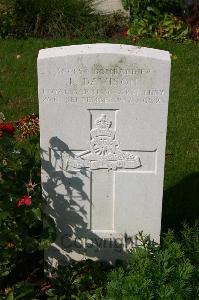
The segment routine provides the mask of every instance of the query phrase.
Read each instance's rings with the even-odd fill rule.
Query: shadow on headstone
[[[55,221],[57,233],[57,238],[47,251],[46,256],[47,265],[52,266],[54,260],[61,265],[66,265],[74,260],[70,257],[76,257],[78,261],[88,257],[95,260],[103,260],[104,257],[110,257],[109,263],[116,260],[124,260],[127,254],[123,249],[123,243],[129,244],[130,242],[128,237],[124,235],[124,239],[105,239],[100,237],[89,228],[87,220],[90,218],[84,208],[85,205],[91,205],[89,197],[84,189],[85,187],[82,178],[88,177],[88,172],[85,168],[75,171],[67,170],[67,165],[62,156],[64,152],[71,158],[75,157],[75,155],[62,140],[57,137],[52,137],[49,142],[49,154],[41,150],[41,159],[42,169],[46,175],[46,179],[43,183],[43,197],[47,204],[46,207],[45,212],[52,217]],[[51,151],[53,151],[53,161],[51,155]]]
[[[195,221],[199,218],[199,172],[188,175],[179,182],[179,183],[165,191],[164,192],[163,200],[162,223],[162,232],[166,232],[169,228],[177,231],[181,229],[184,222],[190,225],[194,225]]]

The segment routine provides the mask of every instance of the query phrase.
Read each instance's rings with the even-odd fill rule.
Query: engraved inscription
[[[118,67],[109,68],[101,66],[102,65],[94,65],[92,70],[92,74],[97,75],[124,75],[129,76],[142,75],[147,74],[151,72],[151,70],[147,68],[138,67],[137,65],[131,66],[127,66],[126,68]],[[63,65],[65,66],[56,66],[56,72],[55,76],[64,75],[84,75],[89,73],[89,72],[88,68],[84,67],[80,68],[68,68],[68,65]]]
[[[128,75],[126,76],[139,75],[146,74],[150,73],[151,70],[149,69],[141,68],[137,68],[136,66],[133,68],[127,66],[127,68],[116,67],[114,68],[106,68],[99,66],[94,66],[94,74],[99,75]]]
[[[41,91],[42,99],[42,103],[51,103],[82,104],[108,104],[112,103],[127,104],[159,104],[164,103],[164,98],[165,90],[154,86],[150,87],[140,88],[143,86],[142,81],[146,79],[147,76],[153,76],[153,71],[146,67],[134,64],[130,66],[122,67],[117,66],[115,67],[107,67],[95,64],[92,68],[88,68],[84,67],[80,68],[71,68],[66,65],[60,66],[56,66],[56,74],[60,76],[62,82],[59,88],[49,87],[43,88]]]
[[[155,104],[164,103],[162,99],[158,97],[137,97],[139,98],[133,97],[128,98],[118,97],[113,97],[115,98],[109,97],[82,97],[66,96],[68,97],[61,98],[49,97],[45,97],[42,99],[42,103],[57,103],[76,104],[80,103],[95,104],[109,104],[113,103],[114,104],[126,104],[124,103],[133,104]]]
[[[69,95],[67,94],[76,95],[86,95],[84,96],[90,95],[88,96],[107,95],[114,94],[114,91],[111,91],[107,89],[100,89],[88,88],[90,89],[83,88],[82,90],[82,88],[74,90],[70,89],[61,89],[47,88],[49,89],[43,88],[42,93],[44,95],[50,96],[63,95]],[[162,89],[152,89],[144,90],[132,89],[130,90],[126,89],[122,89],[116,92],[116,93],[121,95],[125,94],[127,95],[140,96],[160,96],[164,95],[164,90]]]
[[[121,78],[117,78],[107,77],[105,78],[101,77],[85,78],[84,76],[83,81],[83,85],[88,86],[94,86],[100,84],[102,84],[110,86],[119,86],[117,85],[126,86],[131,86],[135,85],[135,83],[137,79]]]
[[[63,89],[57,89],[49,88],[47,89],[43,89],[42,92],[43,96],[42,101],[44,103],[68,103],[72,104],[79,103],[86,103],[90,104],[101,103],[107,104],[108,103],[119,103],[123,104],[127,103],[132,104],[154,104],[163,103],[162,95],[164,97],[164,89],[153,89],[143,90],[133,89],[135,90],[129,89],[119,90],[118,94],[110,91],[111,90],[103,89],[81,89],[77,90]]]

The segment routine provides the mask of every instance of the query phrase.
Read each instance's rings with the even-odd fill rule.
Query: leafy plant
[[[133,21],[129,30],[129,35],[134,36],[148,37],[159,38],[172,39],[178,41],[183,41],[189,38],[190,34],[190,30],[188,26],[178,18],[171,14],[167,14],[161,15],[158,11],[148,7],[147,11],[144,16],[141,20],[137,19],[137,18]]]
[[[183,10],[185,5],[185,1],[183,0],[122,0],[124,8],[126,9],[130,9],[130,14],[132,19],[135,18],[142,17],[146,11],[147,7],[150,7],[158,9],[161,13],[161,14],[168,13],[172,13],[178,16],[182,16]]]
[[[8,33],[19,36],[53,37],[70,36],[74,31],[79,30],[87,23],[89,24],[92,18],[94,20],[94,15],[93,0],[66,0],[68,1],[60,0],[28,0],[0,0],[0,2],[4,3],[4,7],[5,15],[9,14],[10,9],[13,12],[11,16],[11,20],[12,24],[5,33],[4,36]],[[6,19],[4,16],[3,22],[0,18],[0,31],[4,31]]]
[[[156,1],[146,0],[142,1],[138,0],[128,0],[124,1],[125,8],[130,8],[131,22],[129,32],[129,36],[149,37],[160,38],[171,39],[179,41],[184,41],[190,37],[190,29],[188,25],[179,17],[173,14],[180,7],[181,1]]]
[[[123,299],[128,300],[169,299],[176,299],[180,300],[187,299],[198,299],[199,295],[198,274],[199,274],[198,267],[199,249],[198,245],[199,233],[199,228],[198,224],[192,229],[186,226],[182,232],[180,238],[176,238],[170,230],[163,240],[161,246],[154,243],[148,236],[144,236],[142,232],[137,235],[141,245],[131,250],[129,257],[129,262],[126,269],[120,268],[113,270],[109,276],[109,282],[107,286],[107,295],[106,299],[112,300]]]
[[[29,254],[42,250],[49,246],[55,237],[55,231],[51,219],[42,212],[42,200],[40,186],[40,164],[38,136],[39,131],[31,131],[34,127],[32,120],[35,120],[35,115],[26,118],[29,124],[29,134],[23,135],[24,130],[27,126],[22,127],[22,123],[19,122],[18,129],[11,123],[5,123],[2,113],[0,119],[0,245],[1,249],[0,264],[0,279],[7,278],[8,275],[12,273],[21,259],[25,258]],[[43,230],[43,219],[49,225]],[[27,121],[23,120],[24,126]]]
[[[70,266],[59,266],[58,269],[53,271],[52,278],[49,282],[51,287],[46,291],[46,295],[48,296],[47,300],[56,299],[76,299],[80,300],[91,299],[104,299],[105,286],[107,279],[107,274],[111,271],[112,267],[106,263],[100,262],[94,262],[90,260],[79,262],[75,262]]]
[[[0,0],[0,13],[2,10],[2,16],[0,16],[0,36],[5,38],[11,35],[19,37],[26,37],[30,36],[39,37],[50,37],[55,38],[62,37],[73,38],[77,37],[90,38],[94,38],[98,37],[105,38],[115,36],[128,28],[128,20],[127,16],[120,12],[115,12],[110,15],[101,15],[96,12],[95,7],[96,1],[94,0],[48,0],[49,1],[41,0]]]

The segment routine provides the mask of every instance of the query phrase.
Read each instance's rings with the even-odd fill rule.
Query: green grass
[[[198,153],[199,87],[199,45],[191,43],[184,44],[180,44],[170,41],[144,39],[139,42],[139,45],[143,46],[168,50],[172,55],[172,66],[169,111],[167,141],[165,180],[165,200],[164,202],[166,214],[163,209],[163,218],[168,219],[163,222],[170,224],[174,221],[168,220],[172,210],[178,210],[175,215],[182,214],[183,208],[186,214],[187,209],[191,207],[190,218],[194,219],[194,217],[199,211],[197,198],[199,182],[198,168],[199,166]],[[23,115],[38,112],[37,85],[37,79],[36,60],[39,49],[49,47],[86,43],[105,42],[96,40],[75,40],[71,41],[65,40],[51,40],[30,39],[26,40],[0,40],[0,109],[6,116],[7,120],[16,120]],[[128,43],[126,39],[108,41],[115,43]],[[173,205],[175,201],[176,206]],[[169,208],[170,212],[168,217]]]

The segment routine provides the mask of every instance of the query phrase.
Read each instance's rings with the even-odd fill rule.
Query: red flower
[[[128,35],[128,30],[126,30],[122,32],[122,36],[127,37]]]
[[[22,205],[29,206],[32,204],[31,196],[22,196],[22,198],[21,196],[17,202],[17,207],[24,206]]]
[[[12,123],[4,123],[4,131],[5,131],[10,134],[13,134],[15,130],[15,129]]]
[[[12,123],[0,123],[0,131],[2,132],[6,132],[10,134],[13,134],[15,130],[15,129]]]

